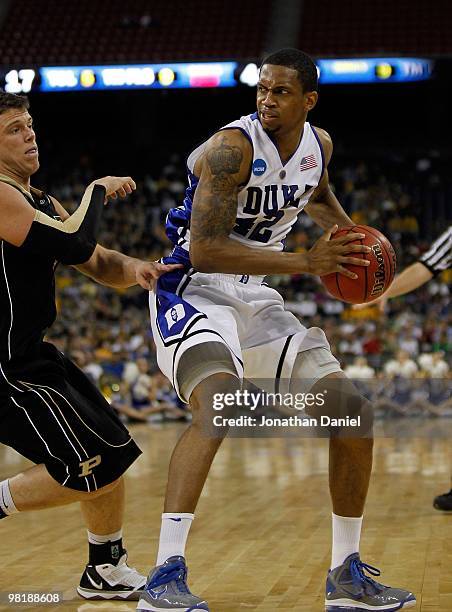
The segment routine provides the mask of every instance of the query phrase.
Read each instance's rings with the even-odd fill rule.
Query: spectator
[[[356,357],[353,364],[348,366],[344,370],[348,377],[352,379],[373,379],[375,376],[375,370],[369,366],[365,357]]]
[[[449,367],[447,363],[444,359],[444,352],[442,351],[431,354],[431,360],[424,362],[423,368],[428,374],[432,378],[446,378],[449,371]]]
[[[403,350],[399,350],[395,359],[389,360],[384,367],[384,372],[391,378],[398,376],[404,378],[413,378],[416,374],[418,370],[418,367],[414,361],[409,358],[409,354]]]

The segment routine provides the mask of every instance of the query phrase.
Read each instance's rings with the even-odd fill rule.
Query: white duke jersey
[[[253,146],[253,158],[248,182],[241,187],[238,194],[238,208],[235,224],[229,237],[252,248],[266,248],[278,251],[284,248],[284,240],[319,183],[324,170],[324,154],[318,135],[313,127],[306,121],[300,142],[295,152],[284,164],[281,159],[277,147],[269,134],[263,129],[256,112],[228,124],[219,130],[240,129]],[[175,247],[172,255],[188,262],[188,256],[190,236],[190,221],[193,199],[199,179],[194,173],[195,163],[205,150],[206,141],[189,155],[187,163],[189,185],[187,189],[183,205],[172,209],[167,216],[166,232]]]

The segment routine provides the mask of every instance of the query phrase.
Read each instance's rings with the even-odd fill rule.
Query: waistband
[[[209,273],[204,275],[210,280],[226,282],[234,284],[239,286],[256,285],[262,285],[265,275],[254,275],[240,274],[236,275],[232,274],[214,273]],[[202,273],[196,273],[199,274],[204,274]]]

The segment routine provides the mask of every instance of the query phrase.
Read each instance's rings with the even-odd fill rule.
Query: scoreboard
[[[46,66],[0,67],[0,87],[11,93],[28,93],[32,91],[48,92],[135,89],[215,88],[244,85],[255,86],[258,79],[258,67],[256,63],[242,63],[234,61],[223,62],[210,62],[73,66]],[[316,60],[320,84],[403,82],[421,81],[431,78],[434,65],[431,59],[384,57],[382,58],[368,58],[320,59]]]
[[[88,91],[93,90],[195,88],[233,87],[238,84],[235,74],[238,62],[206,62],[200,63],[140,64],[136,65],[54,66],[0,68],[0,87],[11,93],[28,93],[32,91],[50,92],[61,91]]]

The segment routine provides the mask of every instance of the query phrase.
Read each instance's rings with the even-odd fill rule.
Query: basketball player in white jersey
[[[186,583],[185,545],[195,508],[222,437],[207,436],[203,427],[212,422],[212,396],[237,390],[244,378],[269,380],[269,391],[287,390],[325,391],[339,403],[337,384],[359,410],[362,401],[352,384],[345,378],[321,328],[306,328],[285,308],[281,296],[262,282],[265,274],[324,274],[336,272],[355,277],[343,264],[367,265],[353,254],[369,251],[365,246],[352,246],[347,243],[364,235],[352,233],[341,239],[332,237],[337,228],[353,224],[329,188],[327,166],[333,150],[329,134],[307,123],[307,115],[317,102],[317,69],[311,58],[296,49],[286,49],[267,57],[261,68],[257,92],[257,112],[228,124],[193,152],[188,159],[189,185],[183,205],[170,211],[166,230],[175,247],[164,263],[182,263],[185,269],[163,275],[150,295],[151,320],[159,365],[182,399],[191,403],[193,422],[180,439],[172,455],[157,560],[138,605],[138,610],[209,610],[207,602],[191,594]],[[380,573],[360,561],[359,546],[362,517],[372,465],[372,439],[369,435],[355,438],[330,437],[330,486],[333,505],[333,543],[332,560],[326,588],[326,605],[329,610],[363,607],[367,610],[396,610],[416,604],[412,592],[383,586],[366,576],[364,572]],[[326,231],[307,254],[283,252],[283,241],[303,209]]]

